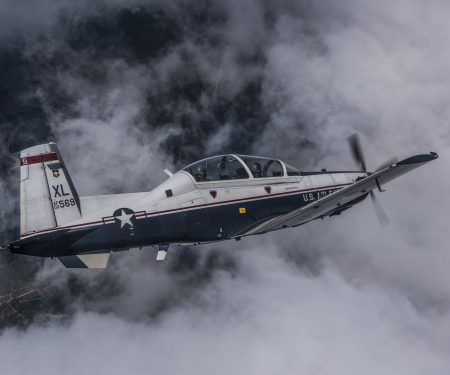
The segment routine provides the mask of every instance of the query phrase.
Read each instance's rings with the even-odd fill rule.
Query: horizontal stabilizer
[[[107,267],[108,262],[110,255],[109,251],[108,253],[87,254],[81,255],[57,257],[66,268],[92,268],[103,269]]]

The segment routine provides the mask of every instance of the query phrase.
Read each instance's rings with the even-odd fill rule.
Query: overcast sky
[[[156,1],[29,1],[17,5],[13,0],[0,3],[1,70],[4,93],[14,97],[1,118],[2,152],[1,229],[13,231],[16,224],[10,217],[17,208],[17,165],[8,158],[6,149],[56,139],[80,195],[149,190],[164,179],[163,168],[175,169],[198,158],[221,152],[244,152],[279,157],[304,170],[354,168],[345,139],[353,132],[360,133],[371,170],[393,156],[404,157],[436,150],[440,159],[386,186],[387,193],[377,195],[391,219],[389,227],[380,228],[369,200],[337,217],[296,228],[247,239],[199,247],[170,249],[167,262],[156,265],[151,250],[115,254],[107,271],[67,271],[55,260],[47,260],[34,278],[51,282],[67,307],[62,314],[43,318],[23,330],[8,328],[0,335],[0,364],[4,374],[94,374],[211,374],[249,373],[268,374],[450,374],[450,265],[448,220],[450,179],[446,172],[450,157],[450,38],[450,2],[421,0],[265,1],[248,0],[210,1],[177,0],[169,5]],[[74,279],[81,290],[74,293]]]

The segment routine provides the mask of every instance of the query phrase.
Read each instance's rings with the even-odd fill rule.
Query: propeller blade
[[[357,133],[355,133],[348,137],[348,141],[352,155],[353,158],[362,171],[366,172],[367,170],[361,144],[359,137]]]
[[[390,221],[387,215],[376,197],[375,193],[372,191],[370,191],[370,196],[372,200],[377,217],[378,220],[381,226],[387,226],[390,222]]]
[[[386,161],[378,167],[375,171],[376,172],[377,172],[393,165],[394,163],[395,165],[398,161],[398,158],[396,157],[394,157]]]

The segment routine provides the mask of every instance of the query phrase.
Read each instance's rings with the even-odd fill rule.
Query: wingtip
[[[438,154],[435,152],[431,152],[428,154],[422,154],[413,156],[403,160],[397,163],[397,165],[417,164],[424,163],[434,160],[438,158]]]
[[[10,244],[7,243],[3,245],[0,245],[0,251],[6,250],[10,250]]]

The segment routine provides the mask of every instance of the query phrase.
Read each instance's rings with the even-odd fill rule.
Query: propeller
[[[348,141],[350,149],[352,156],[356,163],[360,168],[362,172],[368,173],[366,164],[361,144],[359,137],[357,133],[355,133],[348,137]],[[372,189],[369,194],[373,203],[376,215],[380,225],[385,226],[389,224],[389,219],[387,215],[383,209],[375,194]],[[392,158],[384,163],[375,170],[378,171],[384,169],[394,164],[398,161],[396,158]],[[379,190],[382,191],[380,187],[379,186]]]
[[[367,169],[364,156],[358,134],[354,133],[348,137],[348,140],[350,148],[352,155],[353,158],[362,171],[366,172],[367,174]]]

